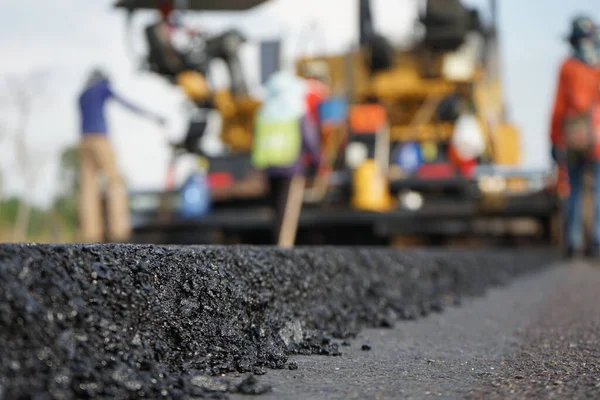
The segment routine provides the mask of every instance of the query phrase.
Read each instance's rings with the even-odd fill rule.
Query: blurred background
[[[99,66],[109,73],[113,88],[133,102],[166,117],[166,125],[157,125],[110,103],[106,109],[110,135],[121,171],[130,193],[163,191],[173,154],[169,143],[185,138],[188,120],[184,108],[186,93],[159,74],[140,68],[140,62],[148,50],[142,29],[156,19],[156,11],[143,10],[133,16],[128,28],[126,11],[116,8],[114,0],[41,2],[37,0],[0,1],[0,50],[3,55],[0,67],[0,241],[66,242],[79,240],[77,215],[79,117],[78,98],[91,70]],[[551,171],[549,125],[560,63],[569,51],[565,38],[569,31],[571,18],[583,12],[600,19],[600,4],[590,0],[535,0],[531,1],[501,0],[497,2],[500,73],[506,116],[520,131],[518,167],[524,170]],[[235,27],[248,39],[240,54],[250,94],[259,99],[264,93],[264,77],[261,73],[261,43],[281,40],[281,68],[292,67],[297,58],[346,52],[359,41],[359,0],[271,0],[251,9],[229,12],[201,11],[183,13],[184,23],[214,36]],[[397,48],[409,48],[415,36],[415,24],[426,5],[416,0],[373,0],[370,5],[377,32],[383,35]],[[195,160],[183,158],[175,167],[175,187],[182,186],[196,166]],[[492,14],[488,0],[463,0],[463,5],[477,9],[485,22],[490,23]],[[230,84],[226,68],[216,65],[212,79],[213,89]],[[176,241],[162,238],[158,241]]]

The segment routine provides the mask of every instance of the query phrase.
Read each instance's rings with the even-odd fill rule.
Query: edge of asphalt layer
[[[279,370],[271,371],[261,379],[274,388],[271,392],[259,397],[258,400],[287,399],[301,400],[348,399],[473,399],[472,393],[477,390],[484,393],[476,399],[488,399],[489,388],[496,389],[490,385],[494,373],[502,373],[507,356],[520,347],[523,341],[522,333],[539,313],[547,299],[569,276],[570,268],[557,266],[515,281],[504,287],[489,290],[484,297],[465,299],[462,307],[450,307],[446,312],[413,322],[400,324],[393,329],[365,329],[345,346],[341,357],[293,356],[289,360],[297,363],[298,369],[293,371]],[[370,345],[371,351],[362,350],[365,344]],[[244,399],[242,395],[232,395],[233,399]],[[537,397],[515,396],[520,399]]]
[[[398,321],[416,319],[460,303],[461,298],[483,295],[487,289],[504,284],[521,275],[532,273],[554,264],[558,257],[555,251],[445,250],[419,250],[403,251],[385,248],[302,248],[283,250],[267,247],[234,247],[111,245],[0,245],[0,398],[58,398],[113,397],[226,398],[228,393],[261,394],[271,389],[257,378],[269,369],[295,368],[287,359],[292,355],[341,355],[343,340],[355,337],[364,328],[393,327]],[[241,382],[221,376],[231,372],[245,374]]]

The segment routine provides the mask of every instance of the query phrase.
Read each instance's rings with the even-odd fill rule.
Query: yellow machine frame
[[[498,78],[489,77],[482,65],[478,66],[470,79],[461,81],[445,79],[440,73],[443,55],[433,60],[414,51],[397,51],[395,58],[395,66],[389,70],[370,75],[365,62],[366,51],[358,50],[345,54],[298,58],[296,62],[297,71],[301,76],[307,65],[315,62],[326,63],[329,67],[331,85],[335,93],[347,93],[350,103],[361,103],[370,98],[375,98],[388,108],[391,127],[391,140],[395,142],[414,141],[418,142],[448,140],[453,134],[455,124],[446,122],[436,122],[434,118],[434,110],[443,98],[453,93],[461,86],[469,85],[473,87],[473,99],[477,112],[477,117],[486,136],[488,159],[495,165],[517,165],[521,162],[520,145],[520,133],[515,126],[504,120],[502,106],[502,94]],[[426,70],[434,72],[432,78],[424,77]]]

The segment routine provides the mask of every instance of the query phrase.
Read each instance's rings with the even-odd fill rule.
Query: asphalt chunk
[[[250,375],[239,384],[236,388],[236,392],[247,395],[257,395],[264,394],[270,391],[271,387],[268,385],[261,384],[257,379],[257,378],[252,375]]]
[[[556,255],[548,252],[506,253],[502,252],[420,251],[402,252],[390,249],[342,248],[312,248],[289,250],[248,247],[198,247],[111,245],[1,245],[0,253],[0,398],[81,398],[98,397],[121,398],[227,398],[229,393],[260,394],[271,390],[252,373],[262,373],[267,369],[285,369],[290,354],[340,356],[338,340],[355,338],[364,327],[380,327],[383,321],[420,317],[464,297],[482,295],[487,288],[503,284],[516,276],[536,271],[550,264]],[[249,374],[238,384],[220,376],[229,373]]]

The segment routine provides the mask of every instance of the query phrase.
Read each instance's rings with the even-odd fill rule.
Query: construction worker
[[[571,45],[572,53],[561,65],[551,124],[552,155],[567,182],[562,179],[558,186],[565,199],[563,219],[566,257],[570,258],[583,249],[582,200],[585,171],[590,169],[595,181],[594,206],[595,215],[592,232],[592,241],[586,249],[587,255],[596,257],[600,255],[600,146],[597,137],[600,132],[599,118],[600,106],[600,71],[598,67],[600,60],[598,37],[598,28],[592,19],[586,16],[579,16],[572,21],[571,32],[567,39]]]
[[[191,100],[203,100],[198,93],[204,93],[205,79],[210,73],[213,59],[218,58],[222,59],[230,48],[238,46],[237,42],[232,45],[231,36],[211,39],[205,34],[198,30],[183,23],[180,11],[175,7],[174,0],[154,0],[158,10],[157,19],[147,26],[145,30],[145,36],[148,47],[148,61],[150,69],[168,78],[182,87]]]
[[[221,130],[228,133],[235,130],[228,122],[236,115],[237,109],[232,97],[230,88],[218,83],[211,71],[211,55],[207,49],[206,38],[201,36],[198,30],[185,25],[182,21],[173,0],[155,0],[159,11],[158,21],[147,27],[146,32],[150,53],[149,58],[154,65],[155,71],[172,79],[183,91],[189,100],[194,103],[191,108],[192,120],[188,134],[181,146],[193,152],[199,152],[201,147],[207,148],[207,153],[214,155],[223,153],[226,149],[221,136]],[[222,46],[228,46],[230,41],[222,41]],[[223,125],[222,129],[217,126],[216,130],[211,128],[217,125]]]
[[[318,109],[322,102],[331,96],[331,87],[328,65],[322,62],[313,62],[306,65],[303,75],[307,81],[307,93],[306,100],[307,102],[309,115],[315,124],[319,125],[319,116]]]
[[[164,124],[164,119],[149,112],[145,111],[122,98],[113,91],[108,77],[102,70],[96,69],[91,74],[79,98],[79,107],[81,118],[80,162],[80,220],[83,242],[99,242],[103,241],[104,236],[101,194],[97,179],[99,174],[104,174],[108,182],[108,237],[111,242],[122,242],[128,240],[130,233],[128,198],[123,178],[118,169],[115,153],[108,138],[108,131],[104,111],[104,107],[107,100],[113,99],[133,112],[151,119],[162,125]]]
[[[290,73],[283,71],[273,75],[267,83],[267,97],[258,112],[252,156],[255,167],[266,171],[269,179],[270,195],[270,204],[275,211],[274,240],[281,246],[287,247],[294,244],[282,239],[282,230],[286,214],[292,218],[293,231],[292,235],[294,239],[304,190],[304,182],[305,166],[303,160],[303,152],[309,152],[315,165],[320,163],[319,137],[316,127],[309,115],[306,99],[306,82]]]

